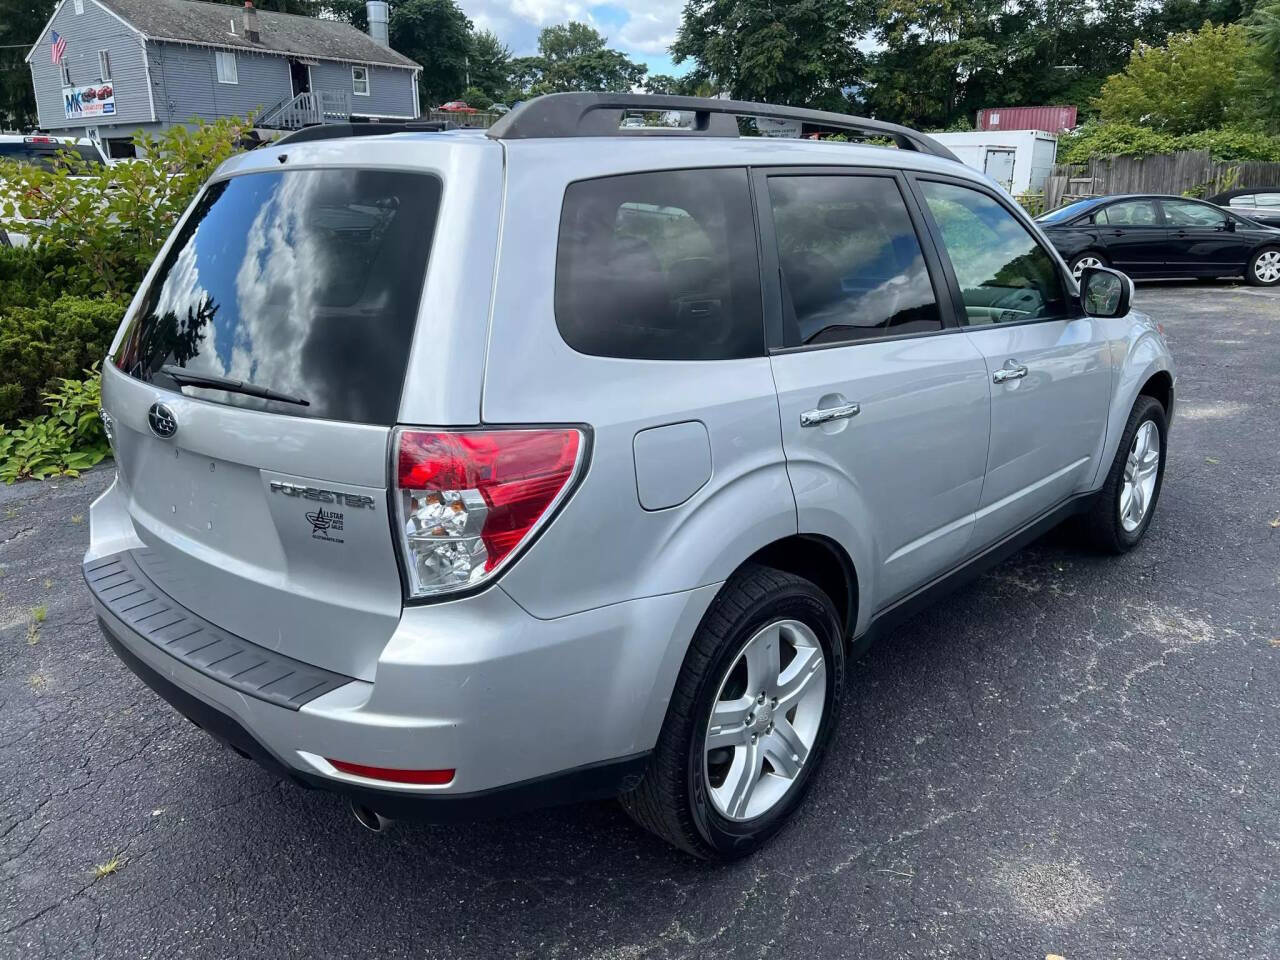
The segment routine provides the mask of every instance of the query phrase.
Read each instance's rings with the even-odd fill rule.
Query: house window
[[[110,55],[108,50],[99,50],[100,81],[106,81],[111,79],[111,72]]]
[[[237,64],[235,53],[218,51],[216,55],[217,77],[219,83],[232,84],[238,84]]]
[[[64,60],[61,66],[63,85],[68,87],[72,85],[71,77],[68,63]]]
[[[354,95],[363,96],[370,96],[370,85],[368,71],[367,67],[356,66],[352,66],[353,91]]]
[[[74,13],[77,15],[81,15],[84,11],[84,7],[83,0],[74,0]]]

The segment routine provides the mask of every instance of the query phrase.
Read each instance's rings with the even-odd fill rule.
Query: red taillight
[[[568,489],[578,467],[583,443],[582,432],[571,427],[457,432],[405,430],[399,432],[397,470],[398,504],[405,552],[413,594],[420,596],[438,594],[476,583],[498,568],[549,514]]]
[[[339,771],[367,778],[390,782],[421,785],[443,785],[451,782],[455,774],[455,769],[423,770],[415,770],[378,767],[326,758],[331,765]]]

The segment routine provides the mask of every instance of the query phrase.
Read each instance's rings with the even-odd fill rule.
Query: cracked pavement
[[[361,830],[337,798],[288,786],[212,742],[139,683],[101,641],[79,573],[91,499],[111,481],[109,466],[82,478],[0,489],[0,957],[75,957],[751,958],[762,957],[1280,957],[1280,586],[1280,294],[1227,283],[1141,285],[1137,305],[1164,322],[1179,364],[1179,404],[1159,512],[1143,547],[1121,559],[1092,556],[1055,533],[903,627],[851,669],[845,715],[824,770],[799,818],[757,858],[723,868],[693,862],[634,827],[614,803],[583,804],[500,821],[443,827],[400,824],[380,837]],[[114,857],[119,869],[96,875]]]

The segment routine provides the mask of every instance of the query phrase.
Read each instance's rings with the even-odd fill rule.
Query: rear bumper
[[[616,795],[637,785],[649,758],[649,751],[484,791],[425,796],[323,777],[286,766],[232,716],[187,691],[140,659],[100,616],[99,624],[109,645],[129,669],[164,700],[215,739],[282,778],[308,789],[321,789],[345,796],[390,818],[448,822],[509,815],[523,810]]]
[[[614,604],[549,621],[531,616],[498,586],[466,599],[407,609],[379,656],[372,682],[317,669],[267,648],[265,638],[234,636],[188,612],[146,577],[146,564],[114,565],[114,558],[141,549],[118,502],[122,491],[113,487],[93,506],[91,545],[84,564],[98,617],[114,649],[138,676],[186,715],[219,738],[294,781],[354,796],[387,816],[454,819],[617,792],[630,786],[656,740],[688,641],[719,586]],[[339,771],[326,758],[385,768],[457,771],[447,785],[394,785]],[[237,647],[250,653],[247,674],[228,670],[209,644],[195,651],[203,637],[234,655]],[[114,598],[141,587],[127,605]],[[123,609],[144,598],[152,605]],[[298,676],[272,682],[290,669]]]

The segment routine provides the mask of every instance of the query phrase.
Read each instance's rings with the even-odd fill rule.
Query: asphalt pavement
[[[379,837],[360,829],[337,798],[288,786],[214,743],[137,682],[101,641],[79,572],[90,502],[112,479],[109,466],[82,478],[0,489],[0,957],[179,957],[648,958],[692,957],[1259,958],[1280,954],[1280,292],[1229,284],[1143,284],[1136,303],[1163,321],[1179,364],[1178,406],[1163,494],[1145,545],[1121,559],[1091,555],[1053,534],[899,630],[851,669],[846,713],[822,774],[798,819],[756,858],[724,868],[694,862],[637,829],[614,803],[587,804],[478,824],[442,827],[401,824]]]

